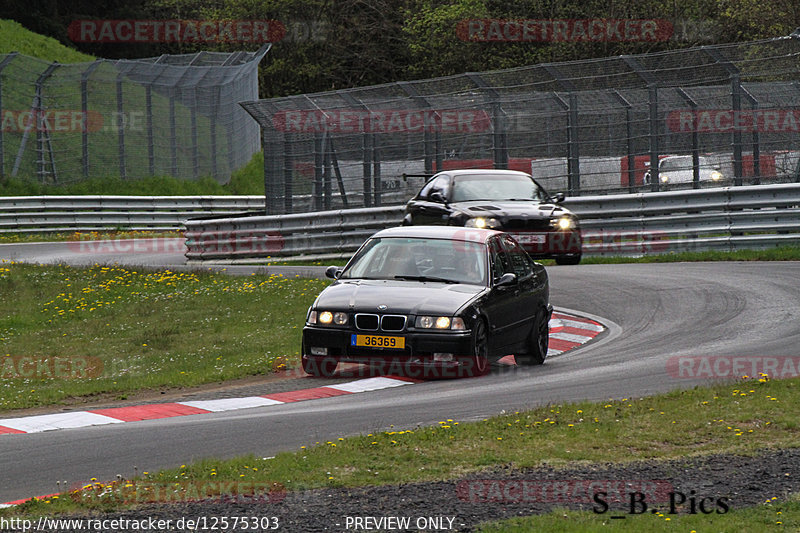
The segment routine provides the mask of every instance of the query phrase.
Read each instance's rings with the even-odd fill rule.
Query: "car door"
[[[514,295],[514,300],[517,311],[510,327],[509,339],[515,344],[520,344],[525,341],[534,324],[537,314],[543,306],[542,302],[543,296],[542,292],[547,278],[543,268],[539,268],[517,242],[510,235],[503,235],[500,239],[504,249],[507,254],[513,271],[517,275],[518,290]]]
[[[446,225],[449,217],[449,209],[447,208],[446,201],[450,192],[450,175],[438,175],[421,190],[419,195],[413,202],[413,208],[409,210],[412,225]]]
[[[504,348],[515,344],[517,335],[513,330],[519,312],[517,308],[518,302],[519,284],[515,283],[508,286],[497,286],[497,281],[505,274],[514,272],[510,258],[498,235],[489,239],[490,275],[490,282],[492,286],[486,300],[484,309],[488,322],[488,327],[490,335],[489,346],[492,352],[499,355],[505,354]]]

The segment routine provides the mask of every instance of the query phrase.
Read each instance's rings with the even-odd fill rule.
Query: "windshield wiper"
[[[455,284],[460,283],[459,281],[445,278],[434,277],[428,276],[417,276],[401,275],[397,275],[393,277],[395,279],[426,282],[441,282],[451,284]]]

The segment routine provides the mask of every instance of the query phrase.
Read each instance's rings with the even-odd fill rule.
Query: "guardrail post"
[[[0,112],[1,114],[3,109],[2,100],[2,72],[5,67],[18,56],[19,52],[10,52],[0,63]],[[5,178],[4,165],[4,147],[3,128],[0,126],[0,179]],[[1,115],[0,119],[2,119]]]

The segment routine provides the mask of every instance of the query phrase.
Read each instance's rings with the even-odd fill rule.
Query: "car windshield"
[[[663,159],[659,164],[659,169],[663,171],[693,170],[693,162],[691,156],[686,156],[684,157],[671,157]],[[706,157],[699,157],[699,167],[702,168],[712,166]]]
[[[339,279],[392,279],[485,285],[487,277],[487,255],[485,245],[477,242],[443,239],[423,238],[390,237],[371,239],[348,264]]]
[[[493,174],[456,175],[453,181],[453,189],[451,197],[451,202],[458,202],[478,200],[533,200],[542,202],[547,200],[547,194],[529,177],[522,175]]]

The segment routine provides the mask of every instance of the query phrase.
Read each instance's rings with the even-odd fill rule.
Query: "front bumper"
[[[528,231],[524,230],[508,231],[519,243],[524,250],[531,256],[537,258],[552,258],[560,256],[581,254],[582,244],[582,237],[580,229],[569,231]]]
[[[471,331],[446,331],[431,333],[427,332],[407,331],[396,333],[380,333],[380,335],[401,336],[405,338],[405,349],[397,349],[351,346],[351,335],[370,333],[344,329],[305,326],[303,330],[302,353],[305,358],[320,359],[329,358],[341,362],[361,363],[369,365],[369,375],[373,375],[373,371],[384,375],[393,374],[411,378],[426,379],[457,378],[471,375],[473,362],[466,357],[472,354]],[[320,347],[327,348],[327,355],[311,355],[311,347]],[[434,354],[453,354],[452,360],[444,361],[434,359]]]

